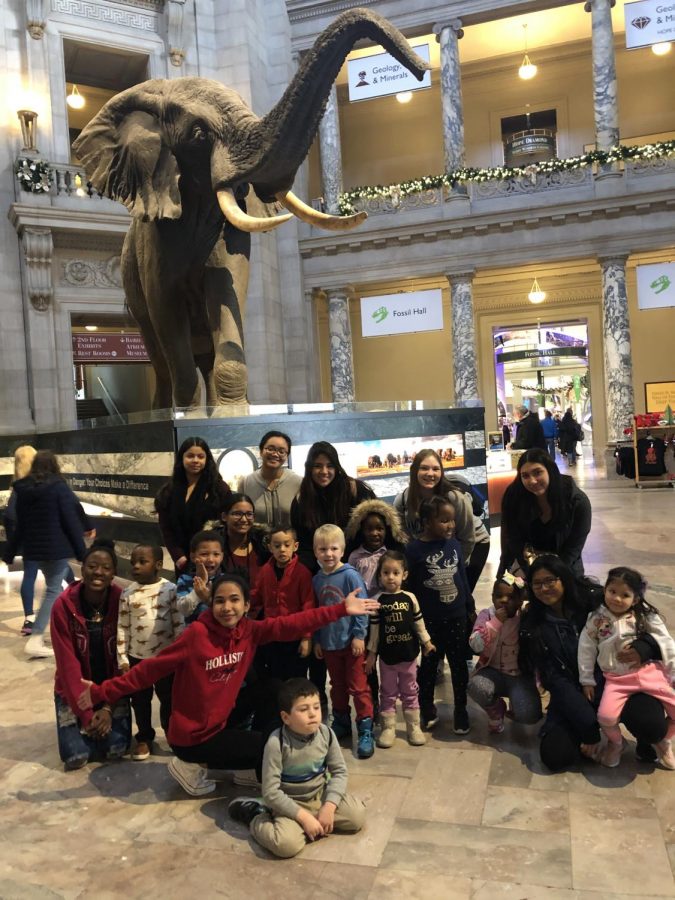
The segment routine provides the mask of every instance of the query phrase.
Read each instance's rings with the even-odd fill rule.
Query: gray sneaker
[[[214,791],[216,787],[216,782],[208,778],[206,769],[196,763],[189,763],[175,757],[169,762],[168,770],[171,775],[181,786],[186,792],[192,796],[202,796],[210,793]]]

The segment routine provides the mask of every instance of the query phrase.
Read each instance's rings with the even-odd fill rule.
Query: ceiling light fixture
[[[77,85],[73,84],[72,90],[66,99],[67,105],[73,109],[77,110],[82,109],[85,105],[85,99],[78,90]]]
[[[412,98],[412,91],[407,91],[405,92],[400,92],[395,95],[397,101],[402,104],[406,104],[410,102]]]
[[[94,332],[98,330],[98,326],[94,325],[86,325],[84,329],[90,332]]]
[[[529,80],[535,77],[537,70],[537,66],[530,61],[527,51],[527,23],[523,24],[525,47],[524,58],[518,72],[519,77],[523,80]]]
[[[546,293],[540,287],[537,278],[535,277],[528,296],[529,301],[534,304],[541,304],[546,298]]]
[[[658,56],[663,56],[669,53],[671,49],[671,42],[659,42],[651,46],[651,49],[654,54]]]

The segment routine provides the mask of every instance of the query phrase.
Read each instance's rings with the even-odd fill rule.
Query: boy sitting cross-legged
[[[347,793],[347,769],[337,739],[329,727],[322,723],[319,691],[313,683],[302,677],[286,681],[279,692],[279,704],[283,727],[272,732],[265,746],[262,770],[263,801],[251,798],[237,798],[229,804],[228,811],[232,818],[249,826],[251,834],[258,843],[276,856],[289,858],[298,854],[307,843],[335,832],[356,833],[364,826],[365,810],[363,802]]]

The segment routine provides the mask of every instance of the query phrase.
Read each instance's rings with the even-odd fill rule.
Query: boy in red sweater
[[[268,713],[268,726],[274,717],[276,698],[267,692],[264,698],[255,695],[256,688],[242,685],[258,646],[273,641],[290,641],[346,616],[361,615],[374,611],[379,607],[377,601],[357,598],[357,589],[336,605],[257,622],[246,617],[249,605],[248,586],[240,576],[227,574],[215,578],[210,608],[173,643],[154,657],[142,661],[127,673],[98,685],[83,679],[84,690],[78,701],[80,709],[86,710],[101,702],[110,703],[121,697],[145,688],[173,672],[174,680],[168,740],[176,756],[169,764],[169,772],[190,795],[199,796],[212,792],[216,783],[208,778],[206,769],[260,769],[264,740],[263,731],[234,729],[228,721],[236,703],[239,711],[244,693],[249,692],[252,711]]]
[[[272,557],[260,570],[251,594],[251,614],[253,618],[269,619],[286,616],[315,608],[316,604],[312,583],[312,575],[297,557],[298,542],[295,530],[289,527],[273,529],[269,537],[269,547]],[[259,648],[255,661],[266,677],[276,678],[284,681],[290,678],[306,678],[308,662],[312,644],[310,630],[302,635],[301,641],[276,641]]]

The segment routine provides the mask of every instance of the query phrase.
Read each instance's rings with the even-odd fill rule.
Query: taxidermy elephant
[[[140,328],[157,378],[154,408],[195,406],[201,401],[197,370],[205,377],[207,406],[246,401],[247,381],[243,337],[251,232],[268,230],[295,216],[316,226],[332,229],[349,229],[364,220],[365,212],[346,217],[330,216],[312,209],[290,191],[294,178],[313,141],[333,82],[355,41],[367,37],[381,44],[420,80],[428,66],[411,49],[402,34],[384,19],[365,9],[352,9],[339,16],[319,37],[278,104],[263,118],[256,117],[237,93],[215,81],[196,77],[148,80],[113,97],[83,130],[73,146],[95,188],[105,196],[124,202],[133,217],[122,252],[122,275],[128,306]],[[279,204],[291,212],[278,216]]]

